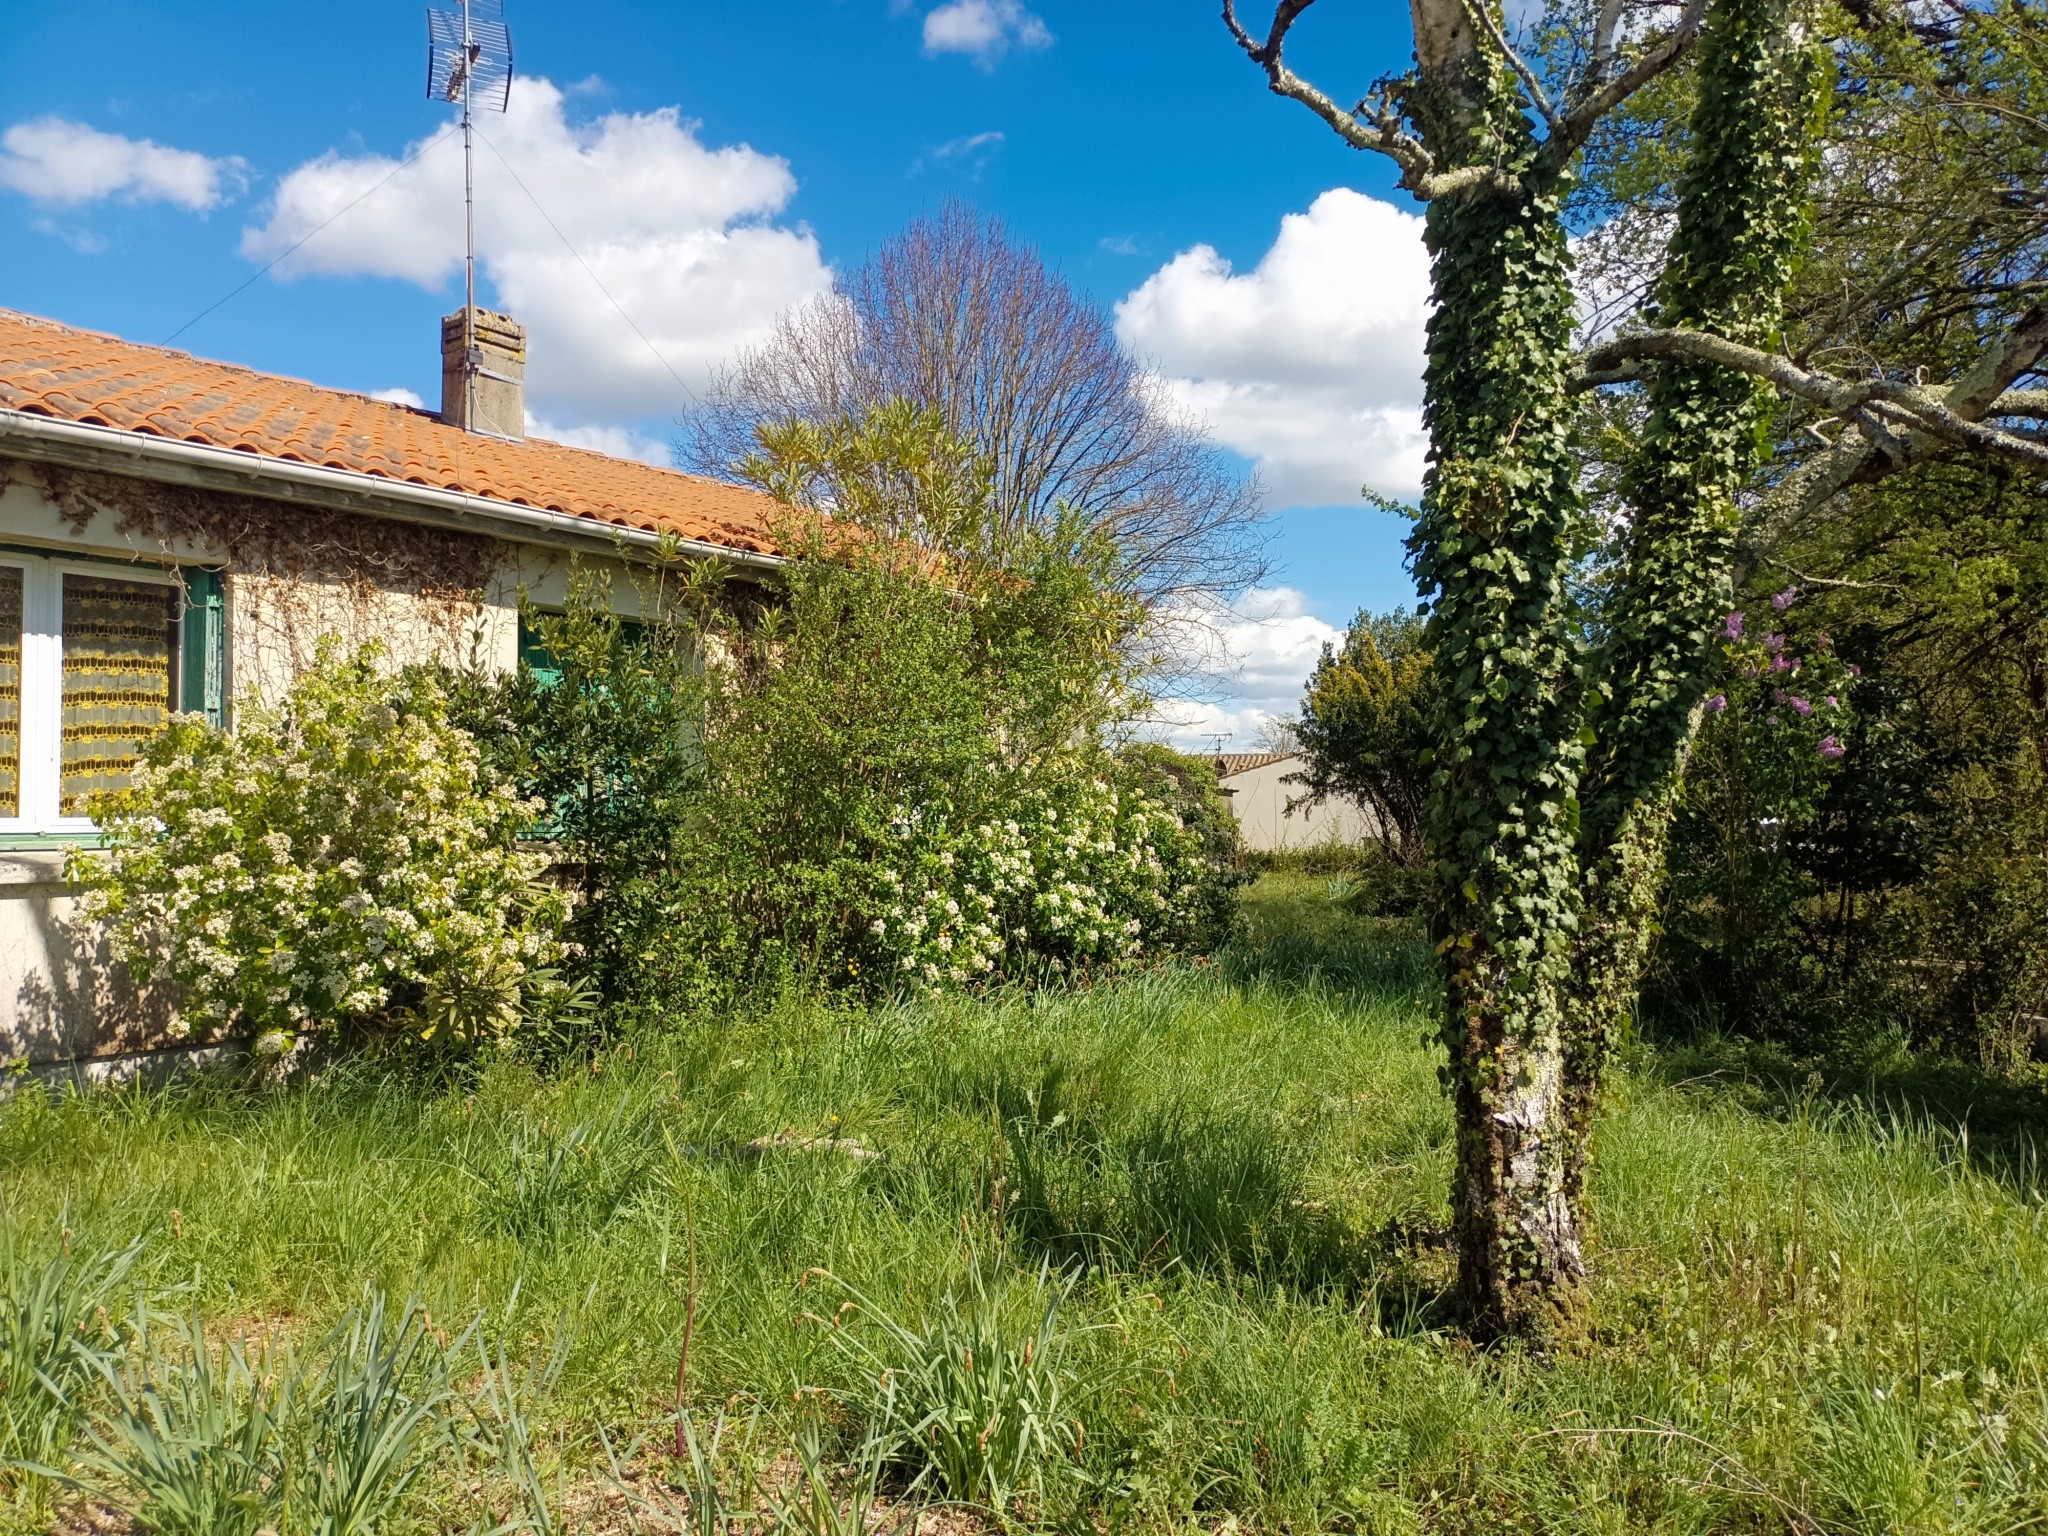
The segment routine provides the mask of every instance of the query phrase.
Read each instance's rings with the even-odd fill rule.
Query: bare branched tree
[[[728,474],[754,450],[757,424],[842,419],[896,399],[938,410],[950,431],[974,444],[990,462],[999,513],[1012,527],[1047,522],[1062,503],[1113,533],[1129,585],[1154,606],[1175,607],[1247,588],[1266,570],[1256,486],[1211,443],[1200,423],[1175,410],[1138,362],[1121,348],[1105,310],[1076,291],[1000,223],[956,201],[906,227],[829,294],[786,313],[766,342],[739,355],[713,382],[706,404],[687,422],[686,456],[701,473]]]

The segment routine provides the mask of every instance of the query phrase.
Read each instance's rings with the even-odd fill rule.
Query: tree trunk
[[[1706,688],[1714,635],[1729,607],[1734,550],[1741,519],[1737,497],[1756,471],[1769,411],[1769,395],[1753,378],[1705,363],[1662,364],[1649,383],[1649,421],[1622,488],[1633,517],[1625,565],[1601,667],[1605,704],[1593,710],[1580,850],[1584,895],[1565,1030],[1571,1203],[1581,1211],[1594,1112],[1607,1057],[1626,1024],[1648,956],[1677,779]],[[1679,187],[1679,221],[1660,294],[1660,325],[1709,331],[1749,345],[1772,346],[1804,229],[1803,214],[1821,77],[1819,60],[1796,44],[1794,6],[1783,0],[1721,0],[1702,40],[1692,154]]]
[[[1455,1214],[1461,1300],[1476,1333],[1544,1332],[1557,1312],[1573,1308],[1584,1266],[1571,1194],[1571,1139],[1562,1134],[1567,1075],[1560,988],[1577,904],[1575,792],[1583,747],[1567,625],[1568,531],[1577,502],[1566,431],[1574,304],[1556,186],[1514,192],[1487,188],[1434,201],[1427,222],[1437,308],[1430,322],[1426,412],[1433,458],[1416,537],[1417,577],[1433,593],[1432,638],[1441,685],[1430,837],[1439,861],[1435,930],[1448,972],[1444,1030],[1459,1133]],[[1527,126],[1503,90],[1492,133],[1527,140]]]

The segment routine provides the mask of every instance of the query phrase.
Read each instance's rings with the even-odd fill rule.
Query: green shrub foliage
[[[718,1005],[744,990],[813,985],[913,991],[1126,966],[1163,953],[1212,948],[1228,931],[1239,876],[1234,824],[1204,774],[1158,750],[1111,751],[1108,730],[1133,704],[1127,660],[1139,612],[1119,591],[1115,549],[1076,522],[1012,531],[992,517],[986,469],[929,414],[898,404],[843,423],[766,428],[748,474],[794,509],[779,537],[798,554],[769,589],[658,574],[645,585],[635,627],[605,613],[612,595],[588,575],[575,582],[566,614],[533,619],[557,663],[557,676],[527,675],[466,707],[528,790],[545,800],[586,893],[574,930],[612,1002],[642,1009]]]
[[[522,667],[509,679],[472,671],[452,679],[456,718],[478,739],[486,760],[543,808],[538,829],[552,842],[559,869],[580,891],[566,931],[579,956],[578,969],[607,999],[618,1000],[649,988],[644,970],[665,951],[674,934],[683,875],[696,855],[707,777],[701,742],[708,676],[700,658],[703,618],[718,595],[717,582],[671,558],[663,560],[631,590],[617,591],[606,572],[585,567],[573,570],[565,612],[527,614],[551,665]]]
[[[182,715],[149,744],[131,785],[95,803],[107,853],[73,858],[86,916],[104,921],[115,953],[143,978],[166,977],[180,993],[179,1031],[228,1026],[261,1032],[259,1045],[282,1050],[297,1032],[369,1025],[467,1041],[508,1034],[555,990],[566,895],[543,879],[545,856],[515,845],[535,808],[481,763],[475,741],[450,722],[445,694],[431,674],[386,675],[375,647],[347,655],[331,640],[279,705],[243,701],[232,733]]]
[[[1434,703],[1434,679],[1422,613],[1357,614],[1339,651],[1326,646],[1308,684],[1296,730],[1307,768],[1304,777],[1313,796],[1344,795],[1371,807],[1377,817],[1383,851],[1404,864],[1419,865],[1427,858],[1421,832],[1428,801],[1433,743],[1429,716]]]
[[[1789,973],[1802,963],[1797,933],[1789,918],[1802,899],[1802,867],[1813,860],[1823,812],[1855,738],[1851,691],[1856,679],[1823,631],[1796,625],[1796,589],[1786,588],[1768,605],[1730,612],[1720,633],[1720,658],[1673,817],[1670,894],[1659,970],[1666,987],[1681,972],[1696,1000],[1714,1003],[1723,1016],[1745,1016],[1757,1009],[1779,1014]]]

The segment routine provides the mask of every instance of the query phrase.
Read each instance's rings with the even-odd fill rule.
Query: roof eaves
[[[625,544],[646,548],[659,546],[667,536],[641,514],[633,524],[538,508],[426,484],[265,455],[246,443],[230,448],[107,425],[69,420],[36,411],[0,407],[0,454],[69,467],[122,474],[150,480],[490,534],[516,541],[584,548]],[[677,545],[683,552],[765,570],[788,564],[786,557],[677,535]]]

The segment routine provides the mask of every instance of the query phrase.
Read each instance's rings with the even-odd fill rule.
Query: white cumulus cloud
[[[1342,643],[1343,631],[1311,612],[1301,592],[1284,586],[1251,590],[1226,605],[1181,615],[1173,630],[1176,643],[1200,655],[1198,684],[1154,705],[1149,731],[1187,750],[1224,750],[1251,750],[1268,721],[1297,715],[1305,685],[1325,645]]]
[[[0,137],[0,185],[50,205],[73,206],[115,197],[130,201],[160,201],[203,213],[246,185],[247,165],[237,157],[217,158],[97,130],[87,125],[52,116],[12,125]]]
[[[1306,212],[1286,215],[1274,242],[1253,270],[1239,273],[1215,248],[1201,244],[1178,254],[1117,305],[1117,331],[1124,344],[1159,373],[1168,398],[1207,421],[1221,443],[1257,462],[1272,505],[1340,504],[1357,500],[1361,486],[1404,499],[1420,490],[1426,444],[1421,423],[1424,334],[1429,304],[1429,276],[1420,217],[1342,187],[1321,194]]]
[[[425,409],[426,404],[423,398],[414,390],[400,385],[371,391],[368,398],[380,401],[404,405],[414,409]]]
[[[528,437],[550,440],[567,446],[592,450],[617,458],[635,459],[662,468],[673,468],[673,457],[667,445],[658,439],[619,426],[597,425],[566,427],[551,424],[528,413],[525,429]]]
[[[987,69],[1013,46],[1035,50],[1049,46],[1054,38],[1042,20],[1017,0],[949,0],[926,14],[923,24],[923,45],[928,54],[956,53],[968,56]]]
[[[531,76],[516,83],[507,115],[484,115],[476,156],[478,265],[497,303],[528,327],[527,397],[548,420],[566,423],[553,434],[676,413],[688,403],[671,367],[689,389],[701,388],[716,360],[762,337],[777,313],[831,285],[813,233],[772,223],[797,185],[786,161],[744,145],[710,148],[675,108],[571,120],[560,88]],[[398,167],[432,140],[421,140],[399,157],[325,155],[286,174],[263,221],[244,231],[242,250],[252,260],[271,260],[305,240],[274,269],[281,279],[321,273],[400,278],[439,292],[460,274],[463,243],[460,139],[450,137],[401,171]]]

